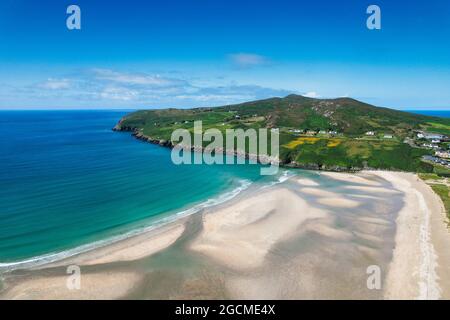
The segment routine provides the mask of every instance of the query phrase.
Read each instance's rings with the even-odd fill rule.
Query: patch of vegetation
[[[439,165],[434,165],[433,170],[434,173],[441,177],[450,177],[450,169],[447,168]]]
[[[419,173],[419,177],[423,180],[436,180],[440,179],[440,176],[435,173]]]
[[[293,149],[300,145],[302,145],[306,143],[309,144],[313,144],[320,140],[319,138],[313,137],[300,137],[296,139],[291,141],[284,146],[288,148],[289,149]]]
[[[431,187],[435,193],[439,195],[443,202],[446,210],[447,215],[450,219],[450,189],[447,185],[441,184],[430,184]]]
[[[192,132],[194,121],[201,120],[203,125],[203,131],[212,128],[217,129],[224,133],[228,129],[239,129],[280,128],[280,159],[287,163],[294,161],[299,164],[325,166],[339,166],[347,168],[362,168],[366,167],[421,172],[436,172],[436,167],[420,160],[422,156],[432,151],[412,147],[402,142],[405,137],[412,137],[414,129],[429,128],[442,134],[450,133],[450,119],[422,115],[373,106],[350,98],[328,99],[317,99],[294,95],[290,95],[284,98],[274,98],[233,105],[209,108],[145,110],[135,112],[125,116],[117,126],[118,130],[137,130],[143,134],[154,139],[169,140],[174,129],[183,128]],[[290,129],[321,131],[337,131],[340,136],[336,137],[326,134],[320,134],[313,137],[300,137],[289,132]],[[376,135],[372,137],[365,136],[366,131],[375,131]],[[384,139],[384,134],[393,134],[393,139]]]
[[[395,142],[380,140],[334,139],[336,138],[324,139],[320,139],[316,138],[312,141],[305,138],[299,138],[282,147],[290,148],[290,156],[298,163],[306,165],[313,164],[320,166],[338,166],[350,168],[352,167],[363,168],[365,167],[409,171],[430,172],[433,168],[422,162],[421,157],[428,152],[421,149],[413,148],[406,144]],[[311,141],[308,143],[304,142]]]
[[[450,218],[450,188],[446,181],[446,177],[441,175],[437,173],[419,173],[419,177],[426,182],[441,199],[445,207],[446,212],[448,217]]]
[[[446,135],[450,135],[450,125],[446,124],[447,123],[428,122],[423,126],[425,130],[429,131],[429,132],[445,134]]]
[[[334,147],[338,146],[343,140],[341,139],[332,138],[331,140],[330,138],[327,144],[327,147],[331,148]]]

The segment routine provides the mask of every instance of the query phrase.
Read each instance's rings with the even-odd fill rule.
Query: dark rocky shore
[[[257,161],[258,163],[267,164],[271,163],[273,164],[277,163],[283,167],[310,170],[317,170],[337,172],[357,172],[363,170],[374,170],[373,168],[365,167],[367,168],[351,167],[352,168],[337,166],[327,166],[314,163],[308,164],[300,164],[294,161],[286,162],[277,160],[267,156],[260,156],[234,150],[229,150],[218,148],[215,150],[221,152],[224,154],[240,157]],[[118,124],[112,128],[113,131],[127,132],[131,132],[132,136],[139,140],[172,149],[177,145],[172,143],[172,141],[163,139],[158,139],[145,135],[137,128],[122,125],[122,120],[120,120]],[[204,147],[196,146],[186,147],[182,146],[183,149],[195,152],[202,152],[207,149]]]

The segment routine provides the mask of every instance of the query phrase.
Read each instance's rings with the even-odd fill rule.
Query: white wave
[[[206,208],[220,204],[230,200],[237,196],[239,193],[247,189],[252,183],[248,180],[240,180],[240,185],[229,192],[222,194],[217,197],[209,199],[188,209],[170,215],[154,222],[149,226],[135,229],[126,233],[80,246],[67,250],[61,252],[51,253],[16,262],[0,263],[0,273],[20,269],[27,269],[44,265],[45,264],[59,261],[81,253],[87,252],[128,238],[142,234],[155,229],[173,221],[196,213]]]
[[[291,178],[291,177],[296,176],[296,173],[293,172],[288,170],[284,170],[282,174],[279,176],[277,180],[270,183],[260,188],[263,189],[279,184],[284,182]]]
[[[279,176],[278,183],[281,183],[287,180],[293,176],[295,176],[295,174],[294,173],[287,170],[285,171],[284,171],[282,175],[280,177]]]

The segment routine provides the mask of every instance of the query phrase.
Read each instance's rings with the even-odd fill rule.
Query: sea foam
[[[180,211],[158,220],[151,223],[151,225],[132,230],[123,234],[115,236],[83,245],[63,251],[38,256],[28,259],[15,262],[0,263],[0,273],[21,269],[28,269],[38,267],[50,263],[55,262],[83,253],[112,244],[119,241],[145,233],[174,221],[199,212],[207,208],[221,204],[232,199],[245,190],[253,183],[249,180],[241,179],[239,182],[239,186],[230,191],[209,199],[185,210]]]

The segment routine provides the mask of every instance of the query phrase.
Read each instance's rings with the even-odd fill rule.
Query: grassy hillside
[[[444,205],[448,217],[450,220],[450,187],[448,183],[448,178],[443,177],[435,173],[429,174],[419,174],[420,178],[426,182],[441,199]]]
[[[216,128],[222,131],[231,128],[280,128],[281,159],[286,163],[299,166],[325,168],[340,167],[349,169],[366,167],[429,172],[433,169],[429,164],[420,161],[421,156],[431,152],[424,149],[415,148],[403,142],[404,137],[413,137],[413,130],[423,129],[428,131],[446,134],[450,132],[450,119],[426,116],[384,108],[377,107],[349,98],[327,99],[317,99],[294,95],[290,95],[284,98],[273,98],[233,105],[210,108],[143,110],[132,113],[124,117],[115,128],[119,130],[135,130],[148,137],[159,140],[169,140],[174,129],[181,128],[192,130],[194,121],[203,120],[203,129]],[[336,130],[337,134],[316,134],[312,137],[304,137],[292,132],[297,129],[329,132]],[[377,132],[373,138],[364,135],[368,131]],[[392,139],[382,139],[385,134],[393,135]]]
[[[428,164],[424,163],[420,160],[421,156],[429,153],[425,150],[411,147],[404,143],[393,141],[381,141],[359,140],[347,138],[333,138],[329,139],[323,138],[316,138],[317,140],[298,145],[292,149],[289,144],[282,146],[282,157],[303,165],[314,163],[321,167],[329,168],[335,166],[347,168],[365,168],[363,167],[386,169],[398,169],[408,171],[419,171],[428,172],[433,169]]]

